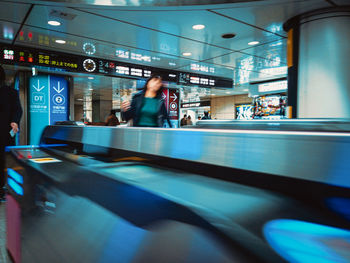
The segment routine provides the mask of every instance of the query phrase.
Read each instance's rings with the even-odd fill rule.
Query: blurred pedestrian
[[[157,75],[152,75],[145,84],[144,88],[133,96],[131,103],[128,101],[123,101],[121,106],[122,114],[122,118],[127,121],[132,120],[133,126],[142,127],[163,127],[166,121],[171,127],[164,101],[162,98],[162,93],[163,87],[162,78]]]
[[[187,125],[187,114],[184,114],[184,116],[180,121],[180,126],[184,126]]]
[[[204,115],[201,119],[202,120],[208,120],[212,118],[209,116],[209,113],[210,112],[206,111],[205,110]]]
[[[112,109],[109,116],[107,118],[105,125],[108,126],[115,126],[120,125],[120,124],[119,120],[115,114],[116,112],[117,111]]]
[[[22,109],[20,103],[18,92],[14,89],[4,84],[6,77],[4,69],[0,65],[0,201],[5,201],[5,192],[4,187],[6,179],[5,172],[5,146],[12,145],[14,144],[14,138],[15,134],[19,131],[19,124],[22,114]]]
[[[188,115],[187,120],[187,125],[193,125],[193,123],[191,119],[191,117],[192,116]]]

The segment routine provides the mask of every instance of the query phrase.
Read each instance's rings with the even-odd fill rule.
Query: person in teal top
[[[149,127],[157,127],[158,125],[157,116],[158,118],[158,100],[159,99],[155,98],[144,97],[143,100],[142,106],[140,112],[140,118],[138,122],[138,126]]]
[[[133,126],[144,127],[163,127],[165,122],[167,121],[170,127],[171,127],[164,101],[161,96],[163,88],[162,78],[156,75],[152,75],[147,81],[142,91],[138,92],[133,97],[131,103],[127,101],[124,101],[121,106],[123,120],[124,119],[127,121],[131,119],[133,120]]]

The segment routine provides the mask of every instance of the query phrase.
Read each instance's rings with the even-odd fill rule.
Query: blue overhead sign
[[[29,111],[29,144],[38,144],[40,139],[41,134],[45,126],[53,124],[57,121],[63,121],[68,120],[68,93],[68,84],[64,77],[45,75],[30,77],[28,93],[29,101],[28,105]]]
[[[51,97],[50,106],[50,124],[55,124],[56,121],[59,121],[68,120],[68,82],[64,78],[55,76],[50,76],[50,99]]]

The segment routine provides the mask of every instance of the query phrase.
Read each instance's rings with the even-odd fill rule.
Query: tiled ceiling
[[[234,3],[210,5],[201,5],[196,0],[197,6],[163,6],[159,7],[151,6],[113,6],[114,3],[131,1],[89,1],[39,1],[9,0],[0,2],[0,27],[3,31],[0,37],[0,41],[17,44],[86,55],[83,47],[86,43],[95,47],[95,52],[89,56],[118,60],[127,61],[132,63],[150,65],[161,68],[200,73],[193,68],[200,66],[210,74],[234,79],[233,91],[242,92],[245,83],[273,78],[277,76],[272,69],[286,67],[286,34],[282,28],[283,23],[293,16],[315,9],[350,3],[349,1],[333,0],[277,0],[255,1],[238,1]],[[122,51],[150,57],[152,62],[134,60],[117,57],[116,53]],[[61,22],[60,26],[56,27],[48,25],[48,20],[57,20]],[[227,33],[232,33],[236,35],[233,39],[225,39],[220,36]],[[202,24],[206,27],[202,30],[195,30],[191,27],[196,24]],[[66,40],[64,45],[55,43],[56,38]],[[248,46],[250,41],[260,41],[256,46]],[[184,56],[182,52],[192,52],[191,56]],[[75,83],[84,82],[87,78],[83,77]],[[23,35],[18,34],[22,23]],[[63,13],[67,16],[57,16],[57,13]],[[209,4],[214,1],[202,1]],[[32,37],[27,37],[30,32]]]

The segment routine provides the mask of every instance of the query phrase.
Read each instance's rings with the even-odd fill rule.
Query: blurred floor
[[[3,263],[8,263],[12,262],[8,259],[7,255],[5,243],[6,243],[6,235],[5,216],[5,203],[0,203],[0,262]]]

